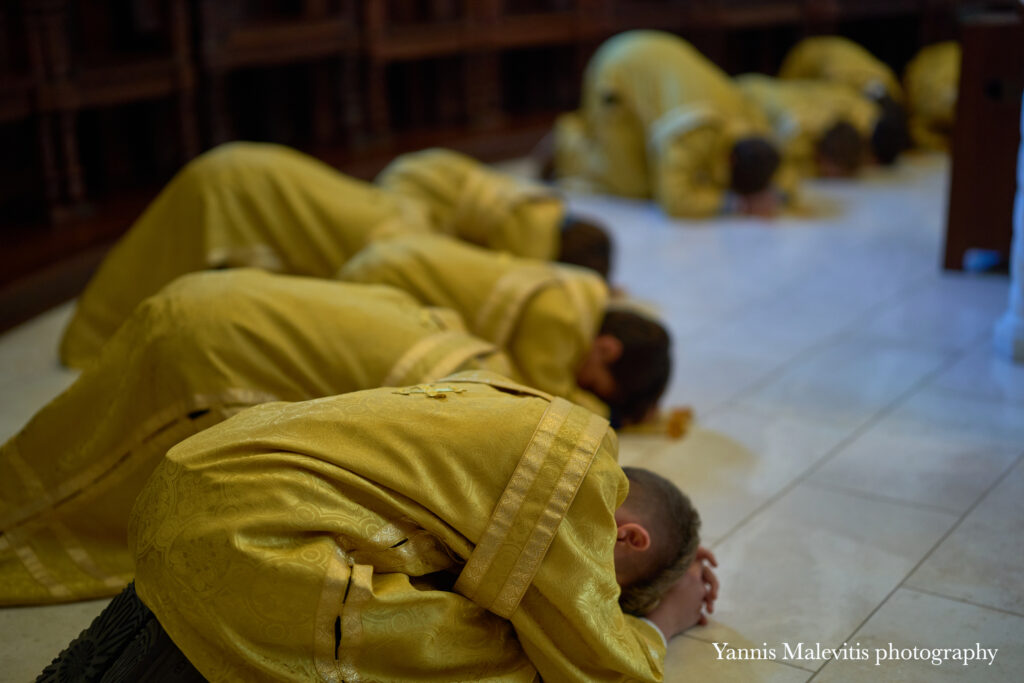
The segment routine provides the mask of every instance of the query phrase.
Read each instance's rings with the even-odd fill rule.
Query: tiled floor
[[[614,229],[618,244],[617,279],[625,288],[664,314],[674,333],[676,364],[667,402],[695,406],[699,422],[686,438],[677,442],[627,434],[622,440],[622,462],[648,466],[671,477],[690,493],[703,513],[705,539],[719,555],[723,591],[711,626],[694,630],[670,643],[667,679],[728,681],[883,680],[1017,680],[1024,667],[1024,370],[990,353],[991,326],[1005,305],[1008,279],[941,273],[938,269],[945,215],[946,163],[937,157],[910,157],[896,171],[877,171],[856,182],[818,182],[808,189],[823,218],[671,222],[648,203],[582,196],[572,198],[577,211],[599,216]],[[0,436],[6,437],[74,377],[56,366],[55,343],[68,311],[65,306],[0,338]],[[63,607],[0,610],[0,680],[28,680],[98,611],[102,602]],[[877,649],[894,649],[999,648],[993,664],[913,660],[876,662]],[[863,660],[786,659],[785,645],[865,650]],[[726,659],[727,647],[775,651],[775,661]]]

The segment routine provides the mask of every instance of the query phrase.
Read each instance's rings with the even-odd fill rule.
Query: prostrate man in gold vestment
[[[763,137],[771,133],[759,110],[751,107],[726,74],[685,41],[673,35],[656,31],[630,31],[611,38],[598,49],[585,69],[581,110],[559,117],[554,134],[554,175],[576,181],[595,191],[631,197],[654,198],[670,216],[700,218],[731,211],[769,215],[775,212],[779,199],[772,181],[780,161],[776,149]],[[794,192],[796,187],[786,186],[783,191]]]
[[[26,426],[0,448],[0,604],[45,603],[116,594],[132,576],[132,561],[126,545],[128,516],[138,491],[169,447],[246,407],[274,400],[298,400],[381,386],[426,382],[460,369],[482,367],[511,373],[509,361],[493,345],[466,334],[455,312],[423,308],[411,296],[389,287],[349,284],[240,269],[187,275],[141,304],[71,387],[36,414]]]
[[[407,191],[392,191],[346,176],[316,159],[284,146],[256,143],[229,143],[200,156],[181,170],[111,251],[81,296],[61,345],[61,359],[69,366],[81,368],[97,356],[101,347],[138,303],[180,275],[211,268],[254,267],[279,272],[331,279],[348,259],[370,242],[399,234],[447,231],[452,226],[439,220],[437,201],[424,201],[426,195],[411,191],[412,183],[401,184]],[[532,237],[540,235],[546,257],[559,256],[578,263],[608,267],[608,236],[593,226],[580,226],[561,237],[558,232],[564,212],[563,202],[534,187],[511,199],[521,184],[495,172],[476,169],[470,186],[451,173],[432,183],[455,201],[460,190],[469,194],[459,205],[470,215],[458,216],[458,227],[465,235],[478,235],[486,231],[492,218],[506,218],[494,248],[538,249]],[[507,206],[486,201],[494,195],[503,195],[518,206],[510,215]]]
[[[69,366],[83,368],[97,356],[102,346],[138,303],[184,273],[230,267],[256,267],[279,272],[331,278],[340,266],[373,239],[404,231],[429,231],[424,209],[418,203],[341,174],[318,161],[289,148],[269,144],[233,143],[216,148],[192,161],[176,175],[107,256],[81,296],[61,344],[61,359]]]
[[[470,332],[505,349],[524,383],[555,395],[565,397],[604,415],[611,408],[614,424],[642,421],[656,404],[667,383],[670,363],[668,334],[661,325],[647,317],[609,308],[607,284],[590,269],[514,257],[484,249],[440,235],[410,235],[376,243],[363,250],[339,271],[339,280],[390,285],[408,292],[424,304],[455,309],[465,321]]]
[[[499,172],[465,155],[446,149],[430,149],[399,156],[380,173],[375,181],[380,187],[417,199],[428,208],[430,222],[440,232],[485,247],[523,257],[581,265],[597,271],[607,280],[610,267],[611,245],[608,234],[598,226],[567,213],[564,199],[556,191],[537,183]]]
[[[686,499],[670,484],[641,471],[628,476],[616,463],[617,440],[607,422],[586,410],[489,373],[460,373],[440,382],[400,389],[378,389],[294,404],[274,403],[253,408],[172,448],[139,497],[129,529],[136,559],[136,592],[179,648],[208,680],[523,681],[661,681],[665,640],[701,620],[702,603],[710,608],[718,585],[697,546],[698,518]],[[638,610],[648,621],[624,613],[619,593],[660,597],[656,608],[649,600]]]
[[[838,36],[818,36],[802,40],[793,47],[784,59],[779,72],[779,79],[815,79],[846,85],[881,106],[881,114],[872,131],[871,148],[876,160],[883,165],[893,164],[907,143],[906,113],[903,107],[904,96],[894,71],[863,47],[848,39]]]
[[[774,140],[781,151],[787,168],[795,169],[802,177],[849,177],[857,173],[867,153],[867,146],[881,117],[881,107],[845,84],[809,79],[779,79],[760,74],[745,74],[733,80],[753,106],[760,108],[771,125]]]
[[[952,40],[923,47],[907,65],[904,74],[904,85],[909,113],[909,127],[912,140],[916,146],[926,149],[939,150],[948,150],[954,122],[959,86],[962,52],[959,43]]]

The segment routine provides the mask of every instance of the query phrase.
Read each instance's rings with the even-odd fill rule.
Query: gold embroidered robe
[[[654,627],[620,612],[614,568],[615,510],[625,498],[628,482],[616,462],[617,439],[605,420],[583,409],[488,373],[461,373],[442,382],[399,390],[378,389],[294,404],[270,403],[248,410],[176,446],[153,475],[134,508],[130,532],[137,563],[136,592],[193,664],[211,681],[463,681],[468,680],[551,681],[661,680],[664,648]]]
[[[517,258],[505,253],[495,253],[442,235],[410,235],[376,243],[363,250],[339,271],[340,280],[390,285],[408,292],[425,304],[453,309],[461,315],[471,333],[506,350],[524,383],[579,403],[597,412],[605,413],[607,409],[597,398],[577,386],[575,373],[598,333],[607,300],[607,286],[594,271],[574,266]]]
[[[804,177],[817,175],[817,145],[822,136],[837,123],[846,122],[855,127],[865,141],[870,139],[880,113],[879,106],[845,84],[813,79],[779,79],[759,74],[746,74],[733,79],[737,86],[752,105],[761,109],[772,128],[773,137],[788,166]]]
[[[410,296],[393,288],[340,283],[240,269],[187,275],[141,304],[105,347],[97,363],[89,366],[69,389],[38,412],[26,426],[0,449],[0,604],[59,602],[116,594],[132,576],[132,561],[126,545],[127,516],[142,484],[170,446],[246,407],[267,401],[305,399],[384,385],[428,381],[458,369],[483,367],[508,371],[508,361],[493,345],[465,334],[455,313],[423,308]]]
[[[565,215],[565,202],[555,191],[543,185],[496,171],[461,153],[444,149],[430,149],[399,156],[380,173],[375,181],[381,187],[420,201],[428,208],[431,224],[437,231],[491,249],[508,252],[518,256],[543,260],[555,260],[559,254],[561,225]]]
[[[630,197],[653,197],[670,216],[707,217],[723,211],[731,179],[730,156],[734,142],[745,136],[768,134],[769,128],[757,108],[751,108],[727,75],[684,40],[665,32],[644,30],[622,33],[605,42],[590,60],[584,76],[581,110],[562,116],[555,126],[555,167],[557,176],[578,180],[592,190]]]
[[[171,181],[109,253],[79,299],[61,344],[61,358],[66,365],[82,369],[97,356],[101,347],[140,301],[184,273],[223,267],[257,267],[273,271],[330,278],[345,261],[373,239],[405,231],[428,231],[425,213],[417,203],[345,175],[307,155],[280,145],[256,143],[231,143],[217,148],[188,163]]]
[[[926,149],[948,150],[954,123],[959,86],[962,52],[959,43],[951,40],[922,48],[908,64],[903,75],[909,114],[909,130],[915,145]]]
[[[779,71],[779,79],[816,79],[842,83],[873,99],[885,93],[897,102],[902,102],[903,94],[899,81],[892,69],[861,46],[846,38],[838,36],[819,36],[804,39],[795,45],[785,57]]]

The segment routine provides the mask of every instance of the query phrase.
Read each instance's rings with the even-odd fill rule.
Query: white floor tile
[[[992,441],[1004,441],[1019,448],[1024,442],[1024,409],[1019,404],[955,394],[942,389],[925,387],[895,408],[887,417],[887,428],[896,431],[916,433],[930,429],[935,432],[968,439]]]
[[[1020,462],[1008,476],[994,488],[906,582],[909,586],[995,608],[1008,610],[1024,616],[1024,461]]]
[[[109,601],[105,599],[72,604],[0,609],[0,679],[7,681],[33,681],[53,659],[99,615]]]
[[[1024,364],[1011,362],[1003,356],[994,352],[990,339],[985,339],[946,371],[939,375],[931,385],[955,393],[1024,403]]]
[[[21,325],[0,335],[0,390],[4,389],[8,382],[49,373],[61,368],[57,355],[58,344],[64,329],[73,311],[73,301],[52,309]]]
[[[702,516],[702,535],[707,539],[719,539],[809,469],[845,436],[845,430],[792,418],[765,416],[724,408],[699,422],[683,440],[647,451],[642,459],[629,463],[651,469],[676,482],[692,499]]]
[[[713,644],[685,636],[674,638],[669,644],[666,660],[665,683],[684,683],[697,680],[730,683],[764,682],[769,683],[795,683],[807,680],[813,674],[809,671],[766,660],[729,660],[719,657],[719,653]],[[755,647],[753,643],[744,642],[741,638],[732,637],[726,642],[737,647]]]
[[[959,514],[967,510],[1020,455],[1021,449],[1004,443],[993,443],[983,439],[957,438],[929,426],[910,432],[895,433],[888,429],[889,423],[884,419],[843,449],[812,475],[811,482],[870,495],[876,495],[913,503],[928,505]]]
[[[42,407],[72,384],[77,376],[75,372],[62,368],[56,368],[48,373],[12,379],[0,386],[0,439],[5,440],[19,431],[26,422]]]
[[[934,348],[961,350],[975,345],[980,339],[989,335],[996,320],[1005,309],[1009,280],[1006,276],[975,276],[959,273],[935,275],[910,295],[887,307],[868,320],[858,332],[866,337],[911,342]]]
[[[900,589],[858,630],[850,642],[868,650],[868,659],[857,661],[836,661],[827,664],[815,680],[825,682],[896,680],[905,681],[1017,681],[1024,666],[1024,650],[1019,646],[1024,640],[1024,618],[913,591]],[[968,650],[976,657],[980,649],[995,650],[994,659],[987,653],[983,662],[977,659],[965,663],[963,652],[955,660],[953,652],[934,653],[937,648]],[[920,651],[927,650],[929,658]]]
[[[708,642],[727,640],[730,632],[720,630],[719,623],[739,631],[749,640],[780,647],[782,642],[821,643],[829,648],[841,645],[956,521],[954,514],[913,508],[798,486],[715,548],[720,564],[721,591],[713,625],[692,635]]]
[[[851,428],[862,424],[949,360],[945,352],[911,348],[888,343],[851,339],[839,341],[797,362],[778,377],[739,400],[736,405],[768,413],[798,416],[811,420],[823,420],[837,425]]]

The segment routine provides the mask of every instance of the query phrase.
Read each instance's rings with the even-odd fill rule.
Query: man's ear
[[[621,356],[623,352],[623,343],[616,337],[609,334],[600,334],[594,341],[594,348],[598,357],[606,366],[616,362]]]
[[[646,528],[639,524],[634,522],[627,522],[618,526],[617,531],[617,542],[625,544],[629,549],[637,551],[646,551],[650,546],[651,542],[650,535]]]

